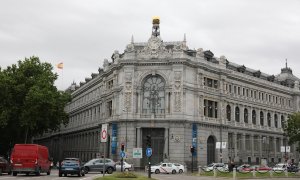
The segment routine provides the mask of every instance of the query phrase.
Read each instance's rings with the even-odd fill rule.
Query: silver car
[[[86,174],[89,172],[99,172],[103,173],[104,165],[104,159],[102,158],[96,158],[98,159],[93,159],[84,164],[84,170]],[[115,171],[116,171],[116,164],[113,160],[109,159],[105,159],[105,168],[104,172],[108,172],[106,173],[111,174]]]

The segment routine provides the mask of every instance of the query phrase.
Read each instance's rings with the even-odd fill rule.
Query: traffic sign
[[[101,136],[101,142],[107,142],[107,128],[108,124],[102,124],[102,128],[100,136]]]
[[[126,154],[124,153],[126,152],[122,151],[120,153],[121,158],[124,158]]]
[[[133,158],[142,158],[142,148],[133,148]]]
[[[146,155],[147,157],[151,157],[152,153],[152,148],[147,148],[146,151]]]

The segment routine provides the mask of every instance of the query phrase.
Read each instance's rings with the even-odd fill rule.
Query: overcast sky
[[[259,70],[266,74],[275,75],[280,73],[280,69],[285,66],[285,59],[288,58],[288,66],[292,68],[294,75],[300,78],[300,0],[294,0],[175,0],[0,0],[0,65],[3,69],[26,57],[37,56],[43,61],[49,62],[54,66],[61,62],[65,63],[63,71],[54,69],[60,76],[56,83],[59,89],[66,89],[74,80],[77,84],[102,67],[104,58],[110,59],[115,49],[122,53],[133,35],[135,42],[146,42],[151,34],[152,22],[152,16],[160,16],[161,22],[161,38],[165,41],[182,41],[186,32],[187,44],[190,49],[198,49],[211,50],[217,58],[224,54],[229,61],[254,69]]]

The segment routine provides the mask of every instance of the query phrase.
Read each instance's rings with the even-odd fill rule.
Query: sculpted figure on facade
[[[124,105],[127,110],[127,111],[131,111],[131,107],[132,91],[132,73],[130,72],[126,72],[125,75],[124,80],[125,78],[124,96]]]
[[[104,71],[107,71],[109,64],[108,59],[104,59],[103,63],[103,67]]]

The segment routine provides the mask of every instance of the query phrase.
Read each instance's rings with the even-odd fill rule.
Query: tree
[[[300,152],[300,112],[296,112],[288,117],[287,124],[284,129],[285,133],[289,138],[289,144],[298,144],[297,151]]]
[[[7,69],[0,69],[0,139],[0,154],[4,149],[8,150],[14,143],[29,143],[32,137],[47,131],[53,131],[59,129],[61,124],[67,125],[68,121],[68,115],[65,113],[64,108],[71,99],[71,97],[69,93],[58,91],[54,83],[58,76],[57,74],[52,72],[53,68],[51,64],[40,62],[39,57],[31,57],[27,58],[23,61],[18,61],[17,65],[8,66]]]

